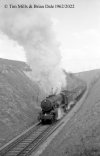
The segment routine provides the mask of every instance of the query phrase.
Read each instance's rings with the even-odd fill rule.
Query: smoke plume
[[[2,32],[9,36],[9,38],[14,40],[18,42],[19,45],[23,46],[23,47],[25,51],[28,64],[31,66],[32,70],[32,79],[38,83],[43,90],[49,94],[53,91],[58,93],[61,89],[63,87],[66,85],[65,75],[60,67],[61,56],[60,54],[59,45],[56,40],[54,32],[52,28],[52,20],[49,19],[48,16],[44,15],[37,11],[32,9],[5,9],[0,11],[0,28]]]

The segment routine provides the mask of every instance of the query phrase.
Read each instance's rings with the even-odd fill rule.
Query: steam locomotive
[[[86,90],[86,86],[80,86],[76,88],[72,91],[64,90],[59,94],[55,95],[51,95],[47,97],[41,102],[41,112],[39,113],[38,120],[42,122],[43,123],[51,123],[58,120],[64,116],[76,103],[81,97],[85,91]]]

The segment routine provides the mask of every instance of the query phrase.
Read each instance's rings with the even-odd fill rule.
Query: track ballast
[[[30,131],[25,134],[23,135],[25,136],[20,136],[18,139],[11,143],[11,145],[9,144],[5,147],[0,149],[0,156],[28,156],[40,146],[54,131],[64,123],[60,121],[57,122],[51,125],[45,125],[37,124],[34,128],[29,130]]]

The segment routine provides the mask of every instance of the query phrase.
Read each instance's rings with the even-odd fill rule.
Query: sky
[[[48,18],[51,18],[53,22],[53,27],[56,33],[56,37],[57,39],[60,43],[61,56],[62,56],[61,66],[67,71],[74,72],[78,72],[88,70],[96,69],[100,68],[100,43],[99,45],[100,39],[100,0],[72,0],[74,1],[68,0],[34,0],[34,3],[43,4],[74,4],[75,8],[59,8],[49,9],[51,8],[39,9],[46,14],[48,14]],[[1,33],[0,34],[0,57],[17,60],[19,60],[26,61],[25,56],[23,48],[18,45],[17,42],[7,39],[9,38]],[[23,2],[33,2],[33,0],[25,1],[23,0]],[[2,2],[1,0],[0,3]]]

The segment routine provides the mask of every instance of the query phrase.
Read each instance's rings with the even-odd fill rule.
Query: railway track
[[[62,120],[57,122],[51,125],[41,125],[40,123],[38,124],[34,127],[28,131],[24,134],[21,135],[21,136],[14,140],[10,143],[9,143],[5,146],[0,149],[0,156],[28,156],[40,146],[54,131],[57,131],[55,130],[63,124]]]
[[[64,125],[64,119],[63,121],[62,119],[50,125],[42,125],[39,123],[32,127],[31,127],[19,136],[11,141],[11,142],[8,143],[4,146],[0,148],[0,156],[27,156],[31,155],[31,153],[36,151],[43,142],[46,141],[47,138],[55,131],[61,126]],[[71,111],[73,107],[71,107],[71,108],[67,113],[65,116]],[[64,116],[63,119],[65,118]],[[79,99],[78,100],[79,102]]]

